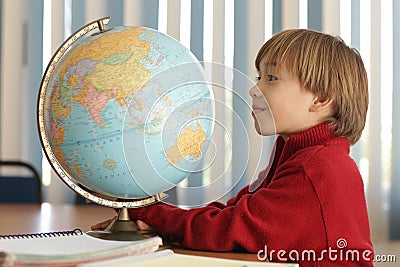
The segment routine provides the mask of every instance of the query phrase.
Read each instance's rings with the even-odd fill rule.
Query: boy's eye
[[[273,81],[277,80],[277,77],[272,75],[266,75],[268,81]],[[260,81],[262,77],[261,76],[257,76],[256,79],[256,81]]]

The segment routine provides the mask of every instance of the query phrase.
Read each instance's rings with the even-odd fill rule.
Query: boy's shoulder
[[[350,144],[347,138],[335,137],[335,138],[315,146],[305,148],[293,155],[293,163],[303,170],[304,173],[313,184],[326,183],[331,184],[347,182],[351,183],[351,179],[358,184],[361,179],[361,175],[355,162],[350,155]]]
[[[311,170],[318,169],[323,170],[328,169],[332,171],[334,169],[340,169],[349,165],[352,167],[356,166],[354,161],[350,155],[350,143],[348,139],[343,137],[335,137],[325,141],[320,144],[312,146],[307,147],[297,151],[295,154],[293,154],[290,160],[292,164],[302,168],[306,170],[313,169]]]

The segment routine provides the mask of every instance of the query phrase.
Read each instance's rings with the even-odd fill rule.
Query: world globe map
[[[63,174],[90,190],[106,196],[127,199],[141,198],[163,192],[175,186],[191,173],[201,171],[201,162],[209,143],[213,129],[214,108],[212,91],[206,81],[202,66],[189,50],[176,40],[151,28],[119,26],[98,34],[87,36],[78,41],[65,54],[54,68],[44,92],[43,109],[44,137],[48,142],[50,154],[49,158],[56,162],[63,170]]]

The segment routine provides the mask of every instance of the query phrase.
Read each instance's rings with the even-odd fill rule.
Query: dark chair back
[[[0,161],[0,168],[8,167],[19,168],[25,169],[29,171],[29,175],[20,176],[14,175],[2,175],[0,171],[0,203],[42,203],[42,191],[41,180],[39,174],[35,168],[31,165],[25,162],[19,161]]]

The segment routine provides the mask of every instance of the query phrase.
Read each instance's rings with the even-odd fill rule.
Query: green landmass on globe
[[[141,27],[124,27],[120,26],[97,35],[88,36],[72,47],[63,57],[54,70],[47,85],[44,103],[44,114],[45,132],[50,144],[52,153],[67,175],[80,184],[98,193],[119,198],[141,198],[168,190],[181,181],[197,167],[206,149],[212,133],[214,113],[212,92],[206,82],[201,65],[188,49],[172,38],[155,30]]]

